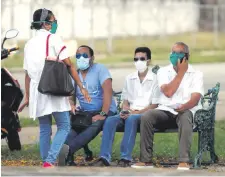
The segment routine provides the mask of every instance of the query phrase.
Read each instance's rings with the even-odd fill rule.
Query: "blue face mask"
[[[90,63],[89,64],[90,60],[89,58],[84,58],[82,55],[81,57],[76,59],[77,68],[81,70],[86,70],[88,67],[89,69]]]
[[[172,52],[170,55],[170,61],[174,67],[175,66],[176,66],[179,59],[181,59],[186,55],[183,53],[178,53]]]

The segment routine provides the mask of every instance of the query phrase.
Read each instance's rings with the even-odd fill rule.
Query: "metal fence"
[[[53,11],[59,22],[59,28],[58,32],[67,40],[80,39],[86,40],[94,48],[98,39],[104,39],[106,43],[107,53],[113,53],[115,39],[120,38],[126,39],[131,38],[138,44],[143,44],[148,37],[160,37],[161,40],[166,42],[169,36],[173,35],[186,33],[190,34],[191,41],[191,45],[195,46],[199,44],[197,39],[199,32],[207,32],[207,34],[212,36],[212,42],[215,47],[219,46],[221,42],[220,34],[225,32],[225,1],[221,1],[221,4],[202,5],[196,0],[117,0],[50,0],[46,1],[42,0],[2,0],[2,31],[5,31],[10,28],[18,28],[20,32],[19,40],[27,40],[33,35],[29,27],[32,20],[32,15],[35,10],[39,8],[48,8]]]

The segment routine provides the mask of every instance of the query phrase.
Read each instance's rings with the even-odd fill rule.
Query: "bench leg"
[[[214,142],[214,129],[207,129],[206,131],[202,131],[198,132],[199,139],[198,142],[198,153],[195,158],[194,164],[194,168],[199,168],[201,165],[201,159],[203,152],[208,151],[210,152],[211,162],[212,163],[217,163],[218,161],[218,157],[215,153]]]
[[[219,159],[218,158],[218,157],[215,152],[214,143],[215,145],[214,136],[214,130],[213,128],[211,135],[210,141],[208,146],[209,148],[211,160],[211,163],[217,163]]]

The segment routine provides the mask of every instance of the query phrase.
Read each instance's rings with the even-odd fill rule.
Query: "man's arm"
[[[175,77],[170,83],[162,85],[160,88],[164,95],[169,98],[173,96],[173,95],[177,90],[179,87],[184,75],[183,73],[178,73]]]
[[[113,79],[109,78],[105,80],[102,85],[103,91],[103,104],[102,111],[106,113],[107,115],[108,113],[111,105],[112,97],[112,92],[113,94],[112,87],[112,80]]]
[[[187,110],[189,110],[198,105],[198,101],[199,102],[201,98],[201,94],[199,93],[192,93],[191,96],[190,100],[186,103],[181,105],[182,106],[175,111],[180,112]]]
[[[128,100],[123,100],[122,109],[123,110],[130,110],[130,106]]]
[[[162,82],[166,76],[167,75],[163,75],[166,73],[162,74],[164,73],[159,73],[159,75],[157,76],[159,84],[160,89],[163,93],[163,94],[169,98],[172,97],[179,87],[182,80],[188,68],[188,63],[185,59],[181,62],[183,63],[177,62],[177,74],[173,80],[171,82],[164,84]]]
[[[137,114],[141,114],[149,110],[154,109],[158,107],[158,104],[152,104],[147,107],[141,110],[137,111],[134,112]]]

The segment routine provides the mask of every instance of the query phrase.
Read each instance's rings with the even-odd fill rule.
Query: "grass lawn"
[[[165,162],[172,161],[176,161],[178,152],[178,140],[177,133],[165,133],[167,134],[156,133],[154,140],[154,159],[153,159],[155,163],[159,163],[161,161]],[[1,155],[2,165],[11,165],[15,166],[20,165],[18,166],[25,165],[39,165],[40,163],[39,147],[37,143],[33,145],[23,145],[22,151],[14,152],[10,152],[6,146],[2,146],[2,151]],[[225,121],[217,121],[215,129],[215,146],[216,154],[218,155],[220,163],[225,163],[225,153],[224,149],[225,145],[224,137],[225,131]],[[122,133],[117,133],[114,140],[112,158],[113,156],[113,160],[119,159],[120,151],[120,144],[122,137]],[[101,138],[102,137],[98,136],[90,143],[90,147],[94,153],[95,157],[97,157],[100,150]],[[198,138],[196,132],[193,137],[193,143],[191,153],[192,160],[195,155],[196,155],[197,151],[197,146]],[[139,155],[140,134],[138,134],[136,139],[136,143],[135,147],[133,151],[133,157],[138,159]],[[83,151],[81,148],[76,154],[76,161],[80,161],[83,155]],[[209,153],[205,153],[202,160],[209,160]]]
[[[137,46],[147,46],[151,48],[152,52],[152,60],[156,65],[158,60],[168,60],[169,53],[171,48],[174,43],[178,41],[182,41],[186,43],[190,46],[190,56],[191,54],[190,63],[221,62],[225,62],[225,34],[219,34],[219,45],[214,47],[214,37],[213,33],[206,33],[200,32],[195,34],[195,43],[193,40],[193,34],[186,33],[184,34],[167,36],[163,38],[157,37],[152,36],[152,37],[147,36],[143,36],[140,42],[137,41],[137,37],[118,38],[114,38],[112,45],[113,47],[113,54],[109,55],[107,52],[107,39],[96,39],[94,43],[94,48],[96,56],[96,62],[100,62],[104,64],[112,64],[124,62],[132,62],[134,50]],[[20,48],[20,51],[8,59],[2,61],[2,66],[10,68],[17,67],[17,68],[22,67],[23,61],[23,50],[25,41],[21,41],[17,44]],[[77,39],[78,45],[86,44],[86,45],[90,44],[88,40]],[[73,60],[74,63],[74,57]]]

